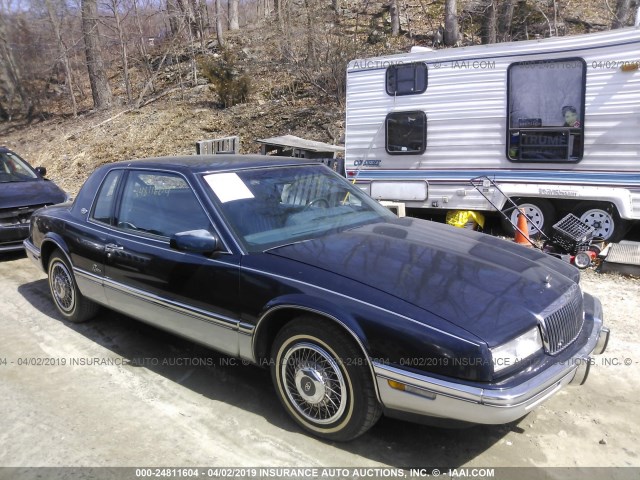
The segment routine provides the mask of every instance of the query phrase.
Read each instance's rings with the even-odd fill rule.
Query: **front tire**
[[[381,406],[377,400],[368,361],[361,350],[349,339],[344,331],[335,325],[317,317],[305,316],[294,320],[283,327],[276,337],[272,349],[271,373],[276,392],[287,413],[303,428],[314,435],[331,441],[346,441],[357,437],[374,425],[381,415]]]
[[[84,297],[78,288],[70,266],[63,255],[60,251],[55,251],[51,256],[48,265],[48,279],[51,295],[58,310],[66,320],[76,323],[80,323],[88,320],[94,316],[99,309],[99,306]]]

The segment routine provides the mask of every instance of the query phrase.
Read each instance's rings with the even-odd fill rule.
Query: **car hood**
[[[0,184],[0,208],[14,208],[18,207],[60,203],[66,201],[66,195],[56,184],[47,180],[32,180],[17,182],[9,182]]]
[[[325,270],[392,295],[440,317],[464,329],[493,346],[537,324],[537,315],[566,292],[575,287],[580,275],[575,267],[531,248],[527,248],[491,236],[418,219],[403,218],[389,222],[363,226],[355,229],[274,249],[269,253]],[[357,298],[357,283],[352,292],[340,292]]]

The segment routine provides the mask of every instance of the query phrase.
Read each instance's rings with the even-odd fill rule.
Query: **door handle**
[[[120,251],[124,250],[124,247],[116,244],[106,244],[105,246],[105,250],[108,251]]]

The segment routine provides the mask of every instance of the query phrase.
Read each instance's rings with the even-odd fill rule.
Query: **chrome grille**
[[[0,210],[0,226],[10,226],[27,225],[33,212],[46,205],[36,205],[34,206],[28,206],[16,208]]]
[[[554,355],[564,350],[578,337],[584,322],[583,305],[583,301],[580,289],[577,285],[567,292],[559,299],[547,309],[543,313],[541,322],[544,345],[547,353]]]

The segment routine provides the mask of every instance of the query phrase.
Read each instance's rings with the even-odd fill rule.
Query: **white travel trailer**
[[[494,211],[492,204],[504,209],[505,199],[488,181],[479,186],[490,202],[468,181],[485,174],[524,209],[534,225],[546,230],[569,211],[596,228],[596,234],[611,241],[620,238],[631,221],[640,219],[640,28],[634,27],[605,32],[529,41],[437,50],[414,48],[411,53],[350,61],[347,74],[346,132],[346,175],[377,199],[404,203],[409,208]]]

